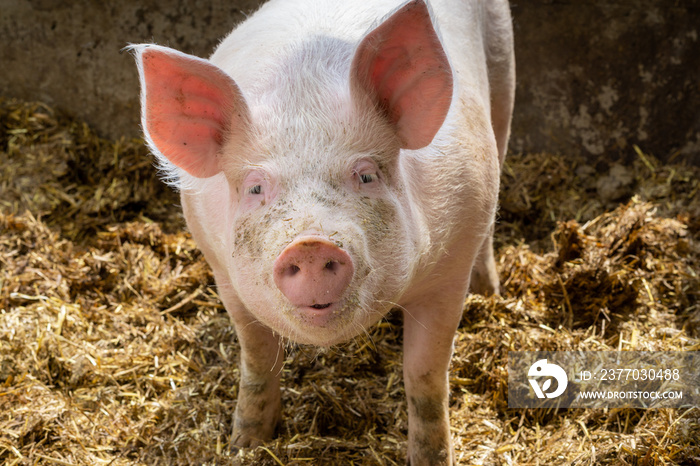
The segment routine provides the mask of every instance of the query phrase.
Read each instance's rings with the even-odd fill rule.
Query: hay
[[[211,273],[184,228],[176,196],[156,180],[151,160],[138,141],[105,141],[84,125],[61,116],[43,104],[0,101],[0,463],[9,465],[50,464],[230,464],[271,465],[404,464],[407,420],[401,373],[401,318],[395,313],[371,331],[371,337],[324,351],[300,346],[288,351],[283,374],[283,419],[278,438],[262,447],[231,452],[228,445],[238,384],[236,333],[215,294]],[[452,370],[452,427],[458,464],[698,464],[700,460],[700,409],[518,410],[507,408],[506,358],[508,350],[700,350],[699,262],[700,207],[697,168],[660,164],[642,151],[631,167],[538,154],[511,157],[505,168],[497,239],[503,297],[470,296],[466,301],[463,321],[456,339]]]

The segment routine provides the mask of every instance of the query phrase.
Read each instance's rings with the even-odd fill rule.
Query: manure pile
[[[211,273],[184,227],[177,196],[157,180],[152,159],[139,141],[100,140],[86,125],[61,116],[44,104],[0,100],[0,464],[13,465],[393,465],[405,462],[407,419],[401,372],[401,317],[393,313],[363,338],[323,351],[299,345],[288,350],[283,371],[283,420],[276,440],[255,449],[231,452],[228,445],[239,377],[237,336],[217,297]],[[508,409],[506,357],[509,350],[700,350],[700,169],[680,164],[662,164],[635,147],[635,161],[627,166],[544,154],[511,155],[504,169],[496,242],[503,297],[468,296],[463,319],[456,340],[451,375],[451,420],[458,464],[700,465],[700,409]]]

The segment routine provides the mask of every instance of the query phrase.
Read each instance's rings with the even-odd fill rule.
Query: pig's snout
[[[306,236],[295,239],[280,254],[275,261],[273,270],[274,280],[278,288],[289,300],[294,306],[321,310],[326,309],[340,300],[353,277],[354,269],[352,260],[348,253],[331,242],[316,236]]]

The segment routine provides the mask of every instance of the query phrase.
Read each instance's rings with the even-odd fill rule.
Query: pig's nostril
[[[299,272],[300,270],[300,268],[296,265],[291,265],[288,270],[289,270],[289,275],[292,276]]]
[[[325,269],[331,270],[332,271],[335,267],[335,262],[331,260],[328,260],[325,265]]]

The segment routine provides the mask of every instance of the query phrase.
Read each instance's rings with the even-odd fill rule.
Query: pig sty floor
[[[260,465],[393,465],[405,462],[407,419],[401,373],[401,317],[393,314],[362,338],[330,350],[290,347],[283,373],[283,419],[277,439],[256,449],[231,452],[228,445],[238,386],[238,346],[234,329],[218,300],[209,269],[184,228],[177,196],[159,182],[141,142],[100,140],[85,124],[65,118],[43,104],[0,101],[0,464],[119,465],[229,464]],[[545,154],[510,155],[503,170],[501,202],[496,241],[503,297],[471,296],[466,300],[450,375],[452,430],[458,464],[621,464],[700,464],[700,409],[619,409],[527,410],[507,408],[507,351],[517,350],[700,350],[700,220],[699,169],[677,164],[661,165],[653,156],[631,146],[629,163],[624,165]]]

